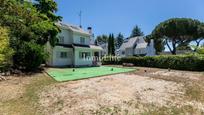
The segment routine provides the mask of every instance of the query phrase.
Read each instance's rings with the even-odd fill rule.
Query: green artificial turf
[[[135,69],[124,68],[112,67],[105,66],[102,66],[98,67],[94,67],[78,68],[70,68],[54,69],[50,69],[46,72],[57,81],[62,81],[77,80],[87,78],[102,76],[107,75],[119,73],[134,71]]]

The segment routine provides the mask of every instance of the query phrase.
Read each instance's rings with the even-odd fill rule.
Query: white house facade
[[[125,40],[124,41],[120,48],[119,49],[119,56],[123,57],[134,56],[152,56],[156,55],[155,49],[154,47],[154,43],[152,39],[150,43],[147,43],[144,39],[144,37],[140,36],[138,37],[129,38]]]
[[[88,31],[86,31],[81,28],[77,26],[72,25],[68,24],[58,23],[56,24],[60,27],[61,31],[58,35],[58,42],[55,47],[52,47],[49,43],[48,41],[46,48],[46,49],[49,54],[49,58],[47,61],[47,65],[50,66],[69,66],[73,67],[84,66],[92,66],[97,65],[98,61],[99,61],[98,58],[99,58],[101,54],[100,53],[102,49],[101,47],[93,45],[93,36],[92,31],[90,27],[89,26]]]

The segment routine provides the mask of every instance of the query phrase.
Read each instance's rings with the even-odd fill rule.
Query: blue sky
[[[151,33],[155,26],[161,22],[167,19],[175,17],[184,17],[197,19],[204,22],[204,0],[55,0],[58,4],[59,9],[57,14],[63,17],[63,22],[68,23],[79,25],[79,18],[78,13],[82,10],[82,25],[85,29],[90,25],[93,29],[95,35],[107,34],[112,33],[117,34],[120,32],[126,36],[127,38],[130,34],[132,29],[135,25],[138,25],[146,35]]]

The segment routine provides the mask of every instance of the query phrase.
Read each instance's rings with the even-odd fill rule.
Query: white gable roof
[[[134,44],[135,46],[136,40],[139,38],[135,37],[134,38],[130,38],[122,44],[120,48],[118,49],[123,50],[125,50],[127,48],[133,48]]]
[[[121,44],[120,50],[125,50],[127,48],[134,48],[135,44],[136,46],[136,48],[146,48],[147,47],[147,43],[145,41],[143,36],[139,36],[137,37],[130,38],[126,40],[125,41],[122,45]]]
[[[136,49],[139,49],[146,48],[148,44],[146,43],[139,43],[136,45]]]
[[[65,29],[71,30],[72,31],[78,33],[84,34],[90,36],[89,32],[84,30],[81,28],[77,26],[71,24],[57,23],[55,24]]]

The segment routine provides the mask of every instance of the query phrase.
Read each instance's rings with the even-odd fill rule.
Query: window
[[[79,52],[79,58],[81,59],[90,57],[90,52]]]
[[[67,52],[60,52],[60,58],[67,58],[68,57]]]
[[[125,55],[125,51],[122,51],[122,55]]]
[[[85,38],[81,37],[80,38],[80,42],[81,44],[85,44]]]
[[[59,41],[57,42],[61,43],[64,43],[64,36],[59,36]]]

